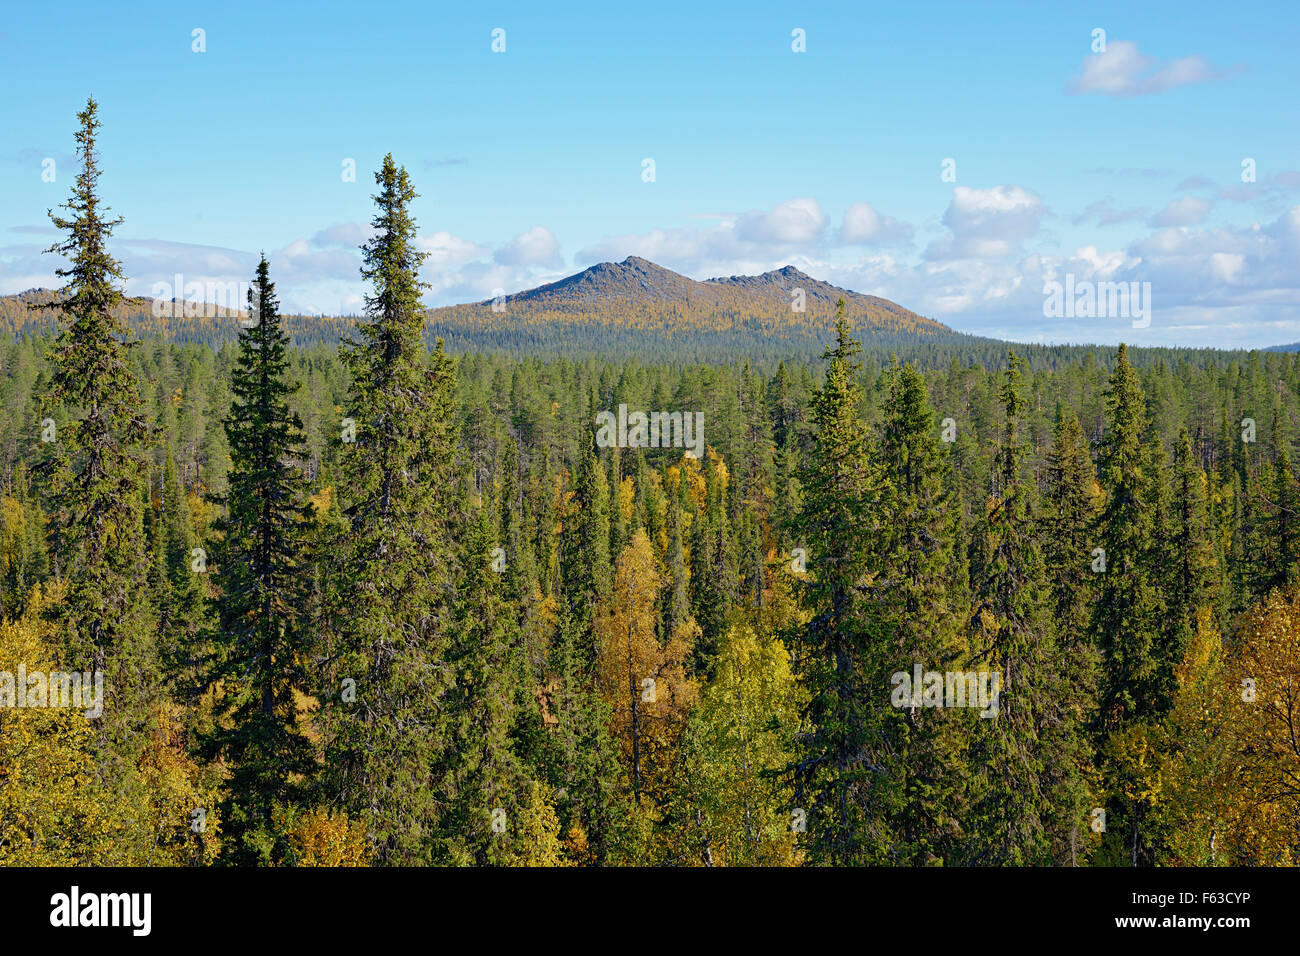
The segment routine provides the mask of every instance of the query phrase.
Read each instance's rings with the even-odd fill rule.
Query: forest
[[[193,866],[1270,866],[1295,864],[1300,847],[1300,493],[1292,460],[1300,427],[1300,354],[1017,345],[959,337],[933,342],[863,336],[843,310],[820,349],[714,359],[712,348],[657,351],[629,333],[606,353],[542,348],[548,340],[430,342],[410,177],[389,155],[375,174],[374,235],[362,249],[367,308],[332,340],[292,340],[265,256],[256,270],[236,340],[180,340],[128,328],[121,267],[108,251],[115,220],[99,192],[96,103],[78,115],[79,174],[68,202],[55,213],[63,288],[30,304],[45,311],[0,346],[0,865]],[[639,413],[679,412],[701,422],[703,455],[663,442],[598,440],[599,422],[622,407]],[[103,675],[102,712],[34,699],[17,675]],[[937,691],[974,674],[999,689],[976,708]],[[925,688],[898,695],[899,676],[916,674]]]

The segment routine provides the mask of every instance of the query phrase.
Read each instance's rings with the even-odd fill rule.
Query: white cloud
[[[853,203],[846,211],[843,227],[834,231],[820,204],[812,198],[799,198],[780,203],[770,210],[753,210],[738,214],[704,216],[715,221],[710,226],[661,228],[641,232],[608,236],[578,251],[575,262],[581,267],[601,261],[618,261],[629,255],[639,256],[692,276],[701,277],[758,273],[801,261],[804,256],[815,262],[837,245],[881,244],[906,241],[912,234],[911,225],[880,214],[867,202]]]
[[[1172,201],[1151,219],[1150,224],[1156,227],[1177,227],[1197,225],[1203,222],[1213,205],[1210,200],[1189,196]]]
[[[763,244],[799,244],[811,242],[817,239],[825,228],[828,221],[816,200],[808,198],[798,198],[780,204],[769,212],[749,212],[740,217],[736,224],[735,231],[737,237],[744,241]]]
[[[927,259],[1000,258],[1012,254],[1023,241],[1035,235],[1047,210],[1039,196],[1021,187],[999,185],[988,189],[977,189],[960,186],[954,187],[952,200],[942,220],[951,235],[931,243],[924,254]]]
[[[425,267],[435,269],[452,268],[488,255],[490,250],[486,247],[470,240],[454,236],[446,231],[440,231],[432,234],[419,236],[416,242],[417,248],[426,253]]]
[[[320,247],[345,247],[358,248],[370,239],[375,233],[373,225],[369,223],[347,222],[333,225],[314,234],[310,240],[313,245]]]
[[[1179,87],[1220,78],[1226,74],[1215,70],[1206,58],[1197,54],[1161,63],[1156,58],[1142,54],[1136,43],[1129,41],[1114,41],[1109,43],[1105,52],[1092,54],[1085,58],[1080,71],[1067,85],[1067,92],[1074,94],[1095,93],[1118,97],[1131,97],[1171,90]]]
[[[1078,215],[1072,219],[1072,223],[1077,226],[1091,221],[1100,226],[1108,226],[1130,221],[1141,220],[1146,214],[1147,210],[1140,208],[1119,209],[1115,207],[1112,200],[1108,198],[1091,203]]]
[[[862,201],[851,204],[845,212],[843,225],[839,237],[841,244],[876,244],[906,240],[912,235],[911,227],[891,217],[883,216],[868,202]]]
[[[545,266],[556,267],[562,263],[559,243],[554,233],[542,226],[534,226],[497,249],[493,257],[498,264],[509,266]]]

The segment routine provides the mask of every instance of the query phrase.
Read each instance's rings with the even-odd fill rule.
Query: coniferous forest
[[[338,342],[292,342],[276,291],[276,259],[261,257],[234,342],[135,335],[122,319],[124,273],[110,250],[121,202],[102,186],[94,100],[77,117],[79,172],[65,204],[51,213],[63,287],[41,301],[47,327],[0,343],[0,704],[0,864],[178,866],[888,866],[1276,866],[1300,857],[1300,511],[1300,354],[1013,345],[955,338],[938,344],[864,336],[843,306],[823,352],[698,361],[689,353],[553,354],[428,343],[413,177],[390,154],[374,174],[373,236],[362,249],[365,307]],[[19,675],[56,674],[102,675],[102,699],[80,708],[35,705]]]

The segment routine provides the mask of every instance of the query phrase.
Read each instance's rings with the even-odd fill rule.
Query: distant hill
[[[842,298],[856,335],[876,346],[901,346],[957,336],[951,329],[888,300],[841,289],[790,266],[758,275],[695,280],[633,255],[619,263],[603,262],[561,280],[494,300],[433,309],[428,313],[428,340],[442,337],[453,351],[500,349],[521,354],[665,353],[684,358],[716,358],[731,355],[803,355],[818,352],[833,339],[835,303]],[[187,316],[170,304],[139,297],[128,300],[121,314],[136,336],[160,335],[173,341],[218,344],[238,337],[239,313],[209,307],[203,315]],[[34,290],[0,298],[0,330],[13,336],[52,330],[59,318],[49,311],[31,311],[27,305],[52,299],[50,290]],[[337,341],[351,332],[355,317],[286,316],[287,331],[297,344]]]
[[[238,337],[240,312],[207,304],[202,305],[203,315],[184,316],[185,304],[139,296],[126,298],[117,313],[136,337],[162,336],[168,340],[186,342],[218,342],[228,339],[232,341]],[[0,332],[10,337],[56,332],[61,324],[62,314],[56,310],[38,307],[55,300],[56,292],[48,289],[32,289],[24,292],[0,297]]]
[[[634,255],[618,263],[604,262],[560,280],[503,298],[431,310],[431,329],[456,348],[479,349],[498,347],[549,352],[652,350],[669,345],[674,353],[692,353],[700,357],[725,353],[803,354],[818,351],[833,338],[835,303],[842,298],[856,334],[877,344],[907,344],[957,335],[948,327],[881,298],[842,289],[812,277],[791,266],[758,275],[694,280]]]
[[[199,343],[217,346],[237,339],[240,328],[240,318],[244,313],[206,303],[193,310],[201,314],[185,315],[187,303],[138,296],[127,298],[117,313],[136,338],[160,337],[177,343]],[[55,310],[32,307],[53,301],[56,292],[46,289],[35,289],[0,297],[0,334],[13,338],[29,335],[53,334],[61,325],[62,315]],[[356,319],[349,317],[304,316],[291,314],[284,316],[284,322],[292,340],[299,344],[336,342],[353,328]]]
[[[756,312],[792,313],[793,291],[802,288],[807,309],[814,312],[833,311],[838,299],[843,298],[849,311],[869,317],[871,326],[921,328],[950,332],[945,326],[911,312],[887,300],[853,292],[813,278],[791,265],[756,276],[735,276],[697,281],[641,258],[632,255],[619,263],[603,262],[561,280],[504,298],[508,312],[513,307],[524,310],[588,312],[623,306],[653,311],[673,308],[690,311],[700,316],[713,312],[730,312],[741,304]],[[459,306],[435,310],[443,313],[475,306]],[[476,304],[478,308],[491,307],[492,299]]]

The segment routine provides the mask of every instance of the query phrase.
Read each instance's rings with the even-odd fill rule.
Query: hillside
[[[832,339],[835,303],[842,297],[855,332],[869,344],[893,346],[955,337],[953,330],[887,300],[842,289],[812,277],[791,266],[758,275],[694,280],[636,256],[617,263],[600,263],[563,279],[506,297],[503,302],[484,301],[430,310],[428,339],[443,338],[452,351],[483,350],[555,354],[655,352],[685,358],[717,358],[731,355],[812,354]],[[156,310],[152,298],[128,298],[121,315],[137,337],[158,335],[173,341],[218,344],[237,338],[238,314],[210,307],[199,316],[171,315],[171,302]],[[28,307],[53,298],[48,289],[0,297],[0,331],[11,337],[50,331],[57,323],[57,314]],[[295,344],[333,343],[350,334],[354,317],[288,315],[285,327]],[[803,311],[794,308],[795,290],[803,290]]]
[[[432,310],[431,324],[443,338],[472,347],[491,347],[495,341],[529,342],[540,349],[582,343],[593,349],[641,344],[652,347],[655,341],[691,341],[704,348],[746,348],[778,344],[801,351],[827,342],[832,334],[835,304],[842,297],[854,328],[864,339],[906,342],[954,335],[951,329],[889,301],[836,287],[789,266],[760,275],[694,280],[634,255],[618,263],[604,262],[560,280],[503,299]],[[795,309],[795,290],[802,290],[802,311]]]

